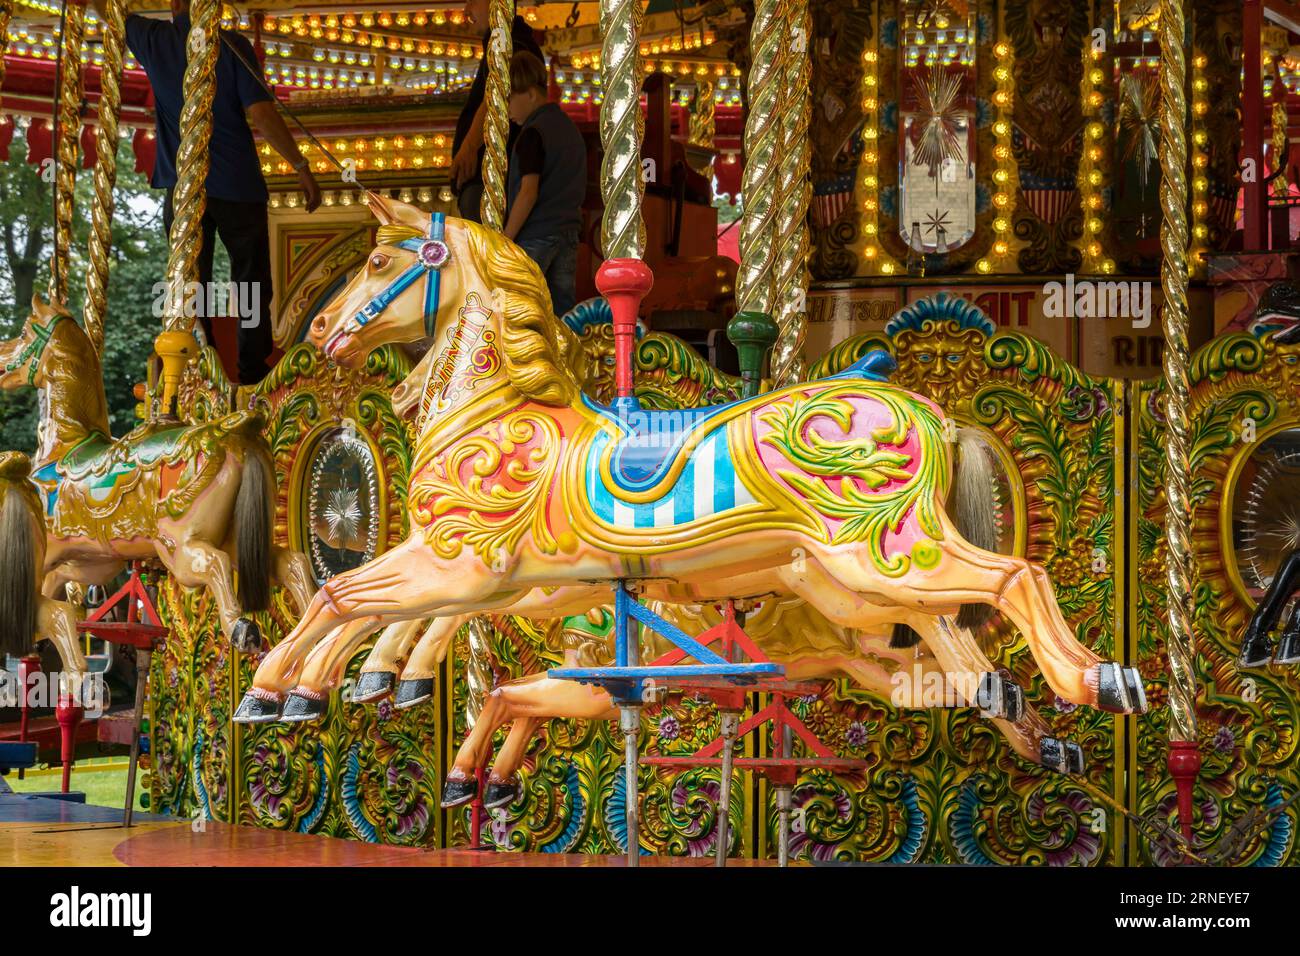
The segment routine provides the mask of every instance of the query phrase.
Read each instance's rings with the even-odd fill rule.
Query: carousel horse
[[[311,572],[304,555],[274,546],[271,535],[275,477],[259,414],[242,410],[210,424],[189,425],[171,418],[145,422],[120,439],[111,438],[99,358],[84,331],[68,314],[34,299],[32,313],[18,337],[0,344],[0,388],[35,387],[44,393],[32,478],[44,501],[48,532],[42,593],[53,599],[69,585],[107,584],[132,560],[157,558],[180,585],[207,588],[218,606],[221,628],[236,650],[251,651],[262,645],[258,626],[247,614],[269,608],[271,583],[284,583],[301,610],[311,598]]]
[[[380,220],[379,244],[347,288],[313,322],[310,338],[341,366],[357,365],[375,346],[432,336],[436,343],[422,365],[421,423],[409,493],[412,532],[403,544],[323,585],[295,630],[268,658],[301,656],[341,625],[367,629],[415,617],[444,617],[498,610],[540,618],[574,613],[602,602],[614,580],[640,578],[647,599],[693,604],[743,597],[800,596],[835,624],[865,631],[896,619],[900,609],[929,617],[954,614],[965,603],[995,606],[1020,629],[1052,689],[1063,698],[1117,712],[1141,711],[1146,704],[1136,672],[1102,660],[1078,643],[1061,616],[1044,571],[1026,561],[976,548],[959,535],[942,508],[952,466],[939,410],[927,400],[867,376],[861,364],[832,377],[721,406],[664,413],[621,414],[581,398],[581,355],[573,335],[551,315],[542,277],[522,251],[490,230],[373,196],[370,205]],[[276,706],[282,695],[256,681],[241,709]]]
[[[45,565],[47,543],[43,510],[36,488],[30,480],[31,464],[29,457],[19,452],[0,452],[0,563],[0,666],[6,654],[21,658],[31,654],[36,640],[49,640],[59,653],[68,683],[66,690],[79,698],[87,668],[76,628],[76,615],[70,604],[42,595],[39,584]]]
[[[1300,602],[1294,607],[1280,635],[1275,653],[1269,634],[1276,626],[1288,602],[1300,589],[1300,548],[1289,553],[1282,563],[1249,621],[1243,636],[1239,664],[1243,668],[1263,667],[1270,663],[1285,664],[1300,663]]]

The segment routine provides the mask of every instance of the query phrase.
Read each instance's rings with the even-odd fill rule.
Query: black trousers
[[[212,280],[214,245],[214,235],[220,238],[230,260],[232,282],[236,284],[237,298],[224,310],[223,321],[238,322],[238,370],[241,384],[250,385],[260,381],[269,371],[267,363],[273,347],[271,310],[272,280],[267,203],[231,201],[208,197],[202,222],[203,242],[199,257],[199,281],[206,290]],[[173,190],[168,188],[164,203],[164,226],[169,236],[174,217]],[[209,341],[213,341],[210,310],[200,298],[200,318]],[[251,317],[239,317],[237,306],[242,302],[256,309]]]

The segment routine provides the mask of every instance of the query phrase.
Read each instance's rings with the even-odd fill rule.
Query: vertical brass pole
[[[1160,185],[1163,311],[1166,437],[1165,446],[1168,638],[1170,730],[1169,769],[1178,787],[1180,823],[1185,837],[1191,838],[1192,789],[1200,761],[1196,743],[1196,685],[1192,598],[1194,569],[1190,541],[1191,515],[1190,497],[1188,276],[1186,101],[1184,91],[1187,77],[1183,0],[1160,0],[1161,104],[1159,154],[1162,176]]]
[[[689,141],[694,145],[709,148],[714,147],[716,123],[716,110],[714,85],[708,78],[699,78],[696,83],[696,91],[689,119]]]
[[[124,0],[104,0],[102,10],[103,61],[100,76],[101,93],[98,108],[98,133],[96,141],[96,163],[93,176],[94,200],[88,248],[89,268],[86,274],[86,297],[83,325],[97,353],[102,351],[107,304],[109,257],[112,241],[113,190],[116,179],[121,100],[120,83],[123,70],[124,44]]]
[[[786,8],[788,41],[782,70],[781,143],[778,178],[779,202],[774,227],[776,236],[774,305],[779,334],[772,357],[772,376],[777,386],[789,384],[803,378],[805,364],[802,351],[807,329],[807,291],[809,279],[808,261],[810,246],[807,218],[811,197],[809,124],[811,119],[811,21],[807,0],[790,0]]]
[[[508,126],[509,66],[512,55],[512,31],[513,3],[509,0],[490,0],[489,10],[488,69],[485,98],[484,138],[486,149],[482,169],[484,186],[480,206],[480,215],[483,225],[498,231],[503,228],[505,219]]]
[[[78,162],[81,124],[80,107],[82,96],[82,44],[84,33],[85,7],[68,2],[63,22],[60,58],[60,87],[54,145],[55,179],[54,253],[51,263],[48,297],[52,303],[66,303],[68,288],[67,268],[72,242],[76,172]]]
[[[756,0],[750,43],[751,59],[748,81],[748,112],[744,129],[745,163],[742,178],[743,213],[739,245],[741,257],[737,286],[737,305],[740,312],[758,312],[772,316],[775,284],[774,226],[779,202],[776,163],[783,136],[780,112],[782,104],[783,52],[788,42],[785,17],[781,15],[778,0]]]
[[[168,289],[163,332],[154,344],[163,364],[162,414],[171,414],[180,378],[188,359],[197,352],[192,333],[195,317],[186,293],[198,279],[198,260],[203,241],[202,221],[206,208],[205,182],[210,167],[208,151],[212,128],[212,108],[216,83],[215,72],[220,46],[218,0],[194,0],[191,10],[191,28],[187,41],[187,67],[184,80],[184,102],[180,118],[180,143],[176,159],[177,184],[173,192],[173,219],[166,276]]]
[[[5,73],[5,63],[3,57],[8,45],[8,27],[12,13],[12,0],[0,0],[0,85],[2,87]]]
[[[600,27],[603,38],[601,67],[604,97],[600,113],[601,138],[604,149],[601,171],[601,190],[604,207],[602,223],[602,254],[607,259],[639,259],[644,253],[645,231],[642,215],[644,184],[641,159],[641,144],[644,131],[644,118],[640,104],[642,73],[639,45],[642,11],[638,0],[601,0]]]

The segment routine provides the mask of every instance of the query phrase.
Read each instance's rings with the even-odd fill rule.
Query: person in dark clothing
[[[226,30],[218,56],[206,192],[206,211],[202,221],[203,243],[199,258],[199,280],[204,291],[211,287],[215,233],[229,254],[232,282],[237,284],[236,304],[241,304],[238,334],[238,367],[241,384],[254,384],[268,373],[267,361],[273,348],[271,312],[272,282],[266,187],[249,123],[294,167],[310,213],[320,204],[320,188],[267,90],[239,59],[257,68],[255,52],[245,37]],[[170,235],[173,218],[173,191],[177,184],[176,156],[180,141],[180,117],[190,29],[189,0],[171,0],[171,22],[131,15],[125,18],[126,44],[149,78],[154,97],[157,146],[151,186],[165,190],[164,225]],[[203,294],[196,302],[209,342],[213,335]],[[91,0],[91,5],[100,15],[100,0]]]
[[[466,102],[459,116],[453,141],[450,173],[452,185],[457,194],[457,202],[460,218],[480,222],[480,206],[483,189],[481,170],[485,150],[483,128],[486,114],[485,95],[488,70],[487,57],[490,39],[489,18],[489,0],[467,0],[464,11],[470,21],[483,30],[483,54]],[[542,52],[531,29],[522,17],[515,15],[511,30],[513,51],[529,51],[540,59]],[[519,128],[511,122],[507,146],[507,156]]]
[[[521,126],[510,156],[504,234],[518,244],[536,262],[546,278],[555,315],[562,316],[575,306],[577,250],[581,223],[581,208],[586,192],[586,147],[581,133],[558,104],[548,101],[545,63],[529,51],[514,53],[510,67],[509,116]]]

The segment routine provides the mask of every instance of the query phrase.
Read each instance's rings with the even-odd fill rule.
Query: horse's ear
[[[404,225],[423,231],[428,222],[428,215],[416,207],[396,199],[390,198],[373,191],[366,191],[365,200],[371,211],[381,225]]]

